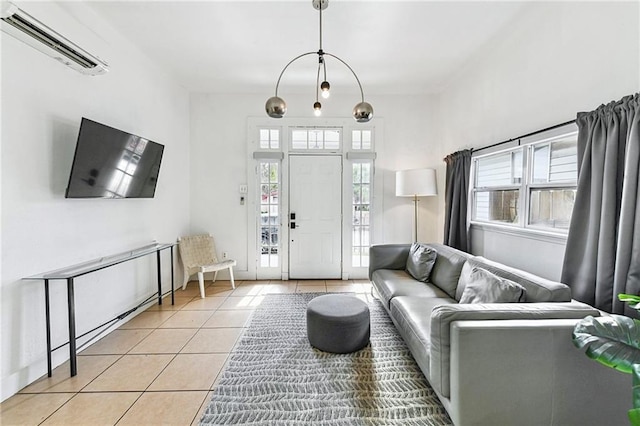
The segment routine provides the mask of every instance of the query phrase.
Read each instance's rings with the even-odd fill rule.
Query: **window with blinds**
[[[577,179],[577,132],[514,148],[507,151],[475,157],[473,162],[472,215],[472,221],[504,224],[528,228],[565,232],[568,228],[575,198]]]
[[[478,158],[475,163],[475,192],[474,219],[484,221],[517,224],[519,217],[519,202],[523,171],[523,150],[520,148],[513,151]]]
[[[534,227],[551,228],[561,230],[568,229],[576,194],[577,176],[577,135],[567,137],[530,146],[532,168],[530,189],[528,193],[529,199],[529,211],[527,224]]]

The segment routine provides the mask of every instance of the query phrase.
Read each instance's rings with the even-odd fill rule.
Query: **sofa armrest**
[[[369,272],[369,279],[371,280],[374,271],[380,269],[405,270],[411,244],[385,244],[383,245],[374,245],[370,247]]]
[[[451,393],[449,412],[454,423],[459,426],[474,425],[512,425],[527,426],[550,425],[579,425],[584,426],[629,424],[625,413],[632,407],[631,376],[606,367],[590,359],[572,344],[572,331],[578,319],[552,319],[544,320],[454,321],[451,325]]]
[[[450,386],[450,342],[451,324],[455,321],[465,321],[524,320],[557,319],[580,319],[589,315],[600,316],[600,311],[584,303],[574,301],[572,302],[517,303],[477,304],[449,304],[436,306],[431,313],[430,330],[430,381],[436,390],[445,396],[449,398]]]

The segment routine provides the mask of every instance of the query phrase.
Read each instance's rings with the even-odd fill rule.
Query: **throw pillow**
[[[409,274],[418,281],[427,282],[436,260],[437,252],[432,248],[425,244],[417,243],[412,243],[406,265],[406,269]]]
[[[471,272],[469,281],[464,289],[459,303],[507,303],[524,302],[525,298],[525,289],[520,285],[510,280],[502,278],[482,268],[474,267]]]

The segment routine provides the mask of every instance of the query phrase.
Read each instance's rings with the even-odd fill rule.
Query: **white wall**
[[[594,110],[600,105],[640,90],[640,43],[639,6],[638,2],[544,2],[533,3],[497,37],[493,40],[449,82],[448,88],[441,93],[438,104],[441,142],[437,150],[439,157],[466,148],[483,146],[512,138],[575,118],[577,112]],[[559,279],[565,244],[556,240],[547,242],[474,229],[473,252],[553,279]],[[440,212],[444,212],[444,198],[440,197]],[[437,226],[440,238],[444,227]],[[441,215],[438,221],[442,225],[445,218]]]
[[[21,281],[23,277],[140,246],[155,240],[168,243],[189,229],[189,109],[188,94],[139,52],[135,50],[81,4],[67,3],[63,6],[45,2],[27,3],[20,6],[82,46],[107,60],[112,68],[108,74],[94,77],[82,75],[13,38],[2,34],[1,196],[2,208],[2,265],[0,331],[2,400],[8,397],[46,372],[44,294],[42,281]],[[165,150],[155,198],[136,200],[69,200],[64,197],[80,122],[83,116],[164,144]],[[77,329],[80,333],[130,308],[156,289],[154,257],[148,257],[76,280]],[[51,282],[52,296],[53,343],[57,345],[65,341],[67,335],[65,282]],[[55,352],[54,365],[68,358],[67,348]],[[168,257],[165,253],[165,289],[168,285]]]
[[[247,183],[247,117],[265,117],[264,104],[270,93],[256,95],[191,94],[191,207],[192,229],[197,232],[209,232],[215,235],[218,252],[227,251],[230,257],[238,261],[237,273],[242,277],[242,271],[247,271],[248,250],[254,250],[247,245],[249,203],[240,206],[238,186]],[[413,237],[413,205],[410,199],[395,197],[395,170],[437,166],[443,159],[433,155],[433,148],[436,144],[433,102],[426,96],[373,96],[367,97],[374,107],[375,115],[384,119],[383,149],[377,151],[376,172],[383,174],[383,199],[379,200],[384,206],[382,240],[372,243],[411,242]],[[437,232],[438,206],[435,197],[422,199],[420,203],[420,240],[434,242]],[[348,117],[358,98],[354,95],[334,93],[323,109],[327,115]],[[288,105],[288,117],[308,117],[311,124],[314,120],[311,107],[313,99],[308,96],[282,94]],[[443,176],[439,176],[439,184],[443,189]],[[279,121],[272,119],[275,126]]]

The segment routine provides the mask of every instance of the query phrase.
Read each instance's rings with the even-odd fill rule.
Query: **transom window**
[[[521,227],[566,232],[568,228],[574,203],[577,183],[577,131],[572,133],[519,147],[503,152],[476,157],[473,161],[472,221],[507,224]]]
[[[280,133],[279,129],[260,129],[260,139],[259,143],[260,149],[280,149]]]
[[[352,150],[372,150],[372,130],[352,130]]]
[[[291,131],[291,146],[293,150],[329,150],[333,151],[340,150],[341,146],[341,133],[340,129],[297,128]]]

